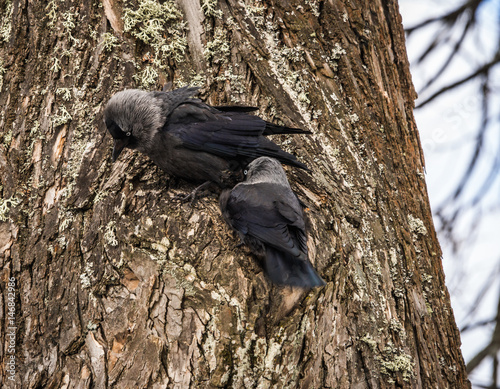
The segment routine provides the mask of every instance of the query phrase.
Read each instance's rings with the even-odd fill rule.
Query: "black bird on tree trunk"
[[[134,89],[121,91],[110,99],[104,111],[104,117],[107,128],[114,139],[113,160],[116,160],[124,148],[136,149],[150,157],[161,169],[170,174],[197,183],[205,183],[193,191],[192,196],[201,188],[212,182],[221,187],[231,187],[243,179],[243,169],[253,160],[262,156],[272,157],[285,164],[306,169],[305,165],[297,160],[295,156],[282,150],[279,146],[265,137],[274,134],[306,134],[310,131],[282,126],[270,123],[256,116],[247,114],[257,108],[233,106],[212,107],[193,97],[200,88],[194,87],[185,87],[168,92],[148,92]]]
[[[302,206],[290,186],[285,173],[281,165],[277,160],[266,157],[260,157],[249,164],[245,182],[239,183],[231,190],[224,190],[220,197],[220,208],[225,219],[239,235],[243,243],[249,246],[253,253],[264,261],[264,268],[269,278],[277,284],[304,287],[315,287],[325,285],[324,281],[320,278],[309,261],[308,257],[307,238]]]

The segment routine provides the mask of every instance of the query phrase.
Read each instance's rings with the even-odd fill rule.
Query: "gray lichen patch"
[[[346,50],[339,44],[341,43],[335,43],[334,47],[332,50],[331,55],[331,59],[333,60],[337,60],[341,58],[341,56],[346,54]]]
[[[400,339],[405,340],[406,338],[406,332],[403,326],[399,320],[395,318],[392,318],[390,322],[390,328],[391,330],[399,335]]]
[[[45,6],[46,15],[49,19],[48,27],[53,27],[55,24],[57,20],[57,14],[58,8],[56,4],[56,0],[50,0],[46,7]]]
[[[363,342],[368,345],[372,352],[375,352],[377,348],[377,342],[370,334],[366,334],[365,336],[360,339]]]
[[[279,23],[274,20],[272,14],[264,16],[262,8],[251,7],[246,10],[249,19],[253,21],[255,26],[257,27],[266,49],[270,56],[267,60],[269,68],[281,86],[294,102],[298,110],[307,123],[310,121],[312,116],[312,110],[308,109],[311,103],[309,96],[309,89],[311,88],[309,75],[305,66],[295,66],[305,63],[304,55],[304,51],[301,45],[294,47],[290,47],[283,44],[283,40],[280,35]]]
[[[12,14],[13,10],[12,1],[7,1],[5,7],[5,9],[3,13],[3,16],[0,21],[0,39],[5,42],[7,42],[10,40],[12,28],[11,19],[12,21]]]
[[[68,211],[67,211],[61,215],[59,219],[59,232],[61,233],[64,231],[73,223],[74,219],[75,218],[73,213]]]
[[[216,81],[228,83],[231,87],[232,91],[235,93],[244,93],[245,89],[243,83],[243,76],[233,72],[233,67],[230,65],[223,73],[213,79]],[[231,96],[231,100],[233,100],[234,96]]]
[[[0,198],[0,221],[6,221],[11,208],[15,207],[20,204],[21,200],[18,198],[13,196],[7,199]]]
[[[319,17],[320,15],[320,1],[316,0],[305,0],[305,3],[308,4],[314,16]]]
[[[59,72],[60,68],[61,70],[60,62],[59,58],[55,57],[54,57],[52,65],[50,68],[51,71],[55,73]]]
[[[170,69],[172,62],[181,63],[186,60],[187,43],[187,26],[182,13],[175,2],[171,0],[160,2],[156,0],[139,0],[136,6],[126,1],[123,11],[122,21],[124,25],[123,30],[138,40],[138,47],[142,57],[142,61],[132,61],[138,72],[133,77],[139,87],[147,89],[158,82],[162,75]],[[112,50],[117,43],[111,36],[107,36],[103,43],[105,50]]]
[[[90,288],[92,284],[91,282],[91,278],[93,273],[93,262],[89,262],[85,264],[84,270],[80,276],[80,280],[81,284],[84,289]]]
[[[182,19],[182,14],[173,1],[166,1],[162,3],[152,0],[140,0],[137,9],[125,8],[123,13],[124,31],[130,33],[136,38],[148,45],[153,49],[152,56],[152,63],[162,69],[167,65],[164,61],[165,58],[171,58],[176,61],[181,62],[187,48],[187,43],[185,35],[185,25]]]
[[[72,34],[72,32],[75,28],[76,27],[75,22],[75,20],[77,20],[79,16],[76,12],[72,12],[68,11],[69,12],[64,12],[62,15],[62,24],[65,30],[65,35],[74,43],[79,43],[79,40],[75,38]]]
[[[0,91],[1,91],[3,84],[3,77],[6,71],[3,60],[0,57]]]
[[[12,139],[13,134],[12,130],[8,130],[10,131],[6,131],[3,135],[3,143],[7,148],[10,146]]]
[[[340,43],[336,42],[338,43],[335,43],[331,51],[330,56],[324,56],[323,58],[325,61],[327,66],[333,70],[333,72],[337,72],[338,70],[338,63],[342,56],[346,54],[346,50],[342,47]]]
[[[380,373],[387,375],[392,376],[396,373],[401,373],[403,380],[409,382],[415,375],[415,364],[412,357],[399,348],[395,348],[390,342],[384,349],[380,361]],[[394,379],[390,376],[389,383],[395,383]]]
[[[226,31],[219,26],[215,31],[213,39],[207,42],[204,52],[204,56],[207,61],[212,62],[216,64],[221,63],[226,63],[230,59],[230,55],[231,49],[229,40],[227,38]]]
[[[221,18],[222,16],[222,12],[219,8],[218,10],[217,0],[201,0],[201,8],[205,16],[210,17],[212,16],[217,18]]]
[[[118,246],[118,241],[116,235],[116,222],[114,221],[110,221],[106,226],[104,233],[104,239],[106,243],[112,246]]]
[[[58,113],[57,114],[53,116],[52,121],[54,127],[57,127],[67,123],[72,120],[72,116],[71,115],[64,106],[61,106]]]
[[[71,89],[69,88],[57,88],[56,91],[56,95],[61,96],[64,101],[70,101],[71,99]]]
[[[421,219],[413,217],[411,214],[408,214],[408,221],[410,228],[411,232],[417,235],[421,235],[423,236],[427,235],[427,230],[425,226],[423,221]]]
[[[146,89],[153,85],[157,82],[159,74],[155,68],[151,66],[147,66],[143,68],[144,69],[133,76],[133,77],[137,84],[143,88]]]
[[[101,43],[100,43],[105,51],[108,52],[112,51],[114,47],[118,46],[119,39],[113,34],[111,33],[106,33],[104,34],[103,34]]]

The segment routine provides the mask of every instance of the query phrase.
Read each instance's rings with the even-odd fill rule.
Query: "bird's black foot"
[[[179,200],[182,202],[190,202],[190,206],[194,204],[197,198],[199,198],[198,193],[209,186],[210,186],[211,182],[210,181],[206,181],[206,182],[195,188],[194,190],[187,194],[179,194],[174,197],[175,200]]]

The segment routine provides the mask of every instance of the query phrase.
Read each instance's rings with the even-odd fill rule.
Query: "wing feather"
[[[251,160],[263,156],[275,158],[287,164],[307,169],[305,165],[299,162],[293,155],[281,150],[279,146],[263,136],[268,124],[261,118],[241,112],[222,112],[195,99],[190,99],[173,110],[166,123],[164,129],[165,130],[181,139],[183,146],[190,149],[208,152],[222,157],[240,159],[244,161]]]
[[[227,208],[233,227],[239,231],[246,231],[246,234],[258,239],[264,243],[290,254],[295,257],[307,258],[307,251],[305,227],[300,206],[294,197],[285,202],[276,201],[272,199],[280,196],[281,192],[285,192],[280,185],[267,183],[247,185],[239,185],[233,189],[227,202]]]

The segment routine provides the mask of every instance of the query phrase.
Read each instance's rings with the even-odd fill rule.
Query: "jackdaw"
[[[252,107],[227,106],[223,107],[212,107],[193,97],[198,91],[198,87],[185,87],[168,92],[149,92],[131,89],[116,93],[109,101],[104,111],[104,117],[107,128],[114,139],[114,147],[112,157],[114,162],[124,148],[136,149],[150,157],[161,169],[172,175],[194,182],[213,182],[222,187],[232,187],[234,183],[243,180],[242,168],[255,159],[261,156],[270,156],[286,164],[306,169],[305,165],[297,160],[295,156],[284,151],[264,136],[274,134],[296,134],[311,133],[309,131],[276,125],[248,113],[257,109]]]
[[[220,207],[224,218],[231,227],[238,232],[242,242],[248,246],[254,254],[264,260],[264,269],[270,280],[277,284],[304,287],[315,287],[325,285],[324,281],[319,277],[308,259],[307,239],[303,211],[298,199],[291,189],[285,173],[281,165],[277,160],[266,157],[259,157],[249,164],[245,181],[238,184],[231,190],[224,190],[220,196]]]

